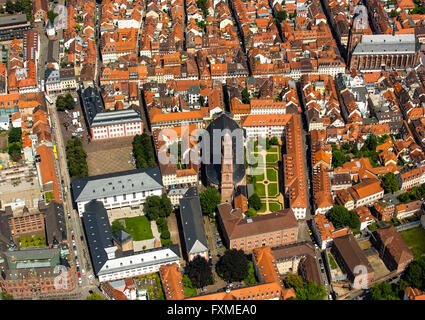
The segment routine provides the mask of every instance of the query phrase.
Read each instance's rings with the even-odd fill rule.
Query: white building
[[[149,167],[151,168],[140,169],[101,175],[78,179],[73,180],[71,184],[72,188],[73,199],[76,202],[78,211],[81,217],[84,210],[84,206],[89,202],[93,200],[101,201],[106,209],[110,209],[131,206],[138,206],[144,203],[147,197],[155,195],[162,196],[162,179],[160,171],[158,167]]]
[[[158,272],[161,266],[176,263],[180,266],[180,254],[178,245],[174,245],[146,250],[138,252],[128,251],[124,254],[118,247],[116,240],[112,234],[110,225],[106,211],[101,202],[97,201],[92,201],[84,207],[83,221],[85,232],[94,271],[100,282],[105,282],[134,277],[147,274]]]

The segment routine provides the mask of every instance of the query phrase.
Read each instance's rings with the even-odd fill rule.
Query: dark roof
[[[0,211],[0,252],[5,251],[7,250],[7,246],[9,243],[11,234],[9,226],[9,219],[12,215],[11,214],[6,212],[7,211]]]
[[[185,244],[187,255],[202,252],[208,250],[208,244],[205,233],[202,213],[200,201],[197,188],[195,187],[189,188],[184,197],[179,200],[180,208],[180,218],[183,231]]]
[[[300,268],[305,272],[301,272],[305,278],[306,281],[313,281],[319,285],[321,284],[321,281],[316,260],[315,255],[315,250],[311,242],[299,242],[301,243],[296,243],[285,246],[281,246],[272,248],[273,255],[277,261],[282,260],[284,261],[296,257],[300,258],[300,264],[298,268],[298,273],[300,273]]]
[[[345,263],[345,265],[350,269],[344,271],[349,272],[353,275],[355,275],[354,269],[359,265],[365,265],[369,273],[373,273],[373,269],[370,264],[364,253],[360,247],[352,234],[342,236],[338,237],[333,240],[333,247],[336,248],[341,257]]]
[[[211,182],[216,185],[221,185],[221,166],[222,168],[221,160],[222,136],[220,141],[214,141],[221,138],[219,137],[215,137],[214,130],[221,130],[224,134],[223,130],[229,130],[229,134],[236,134],[232,136],[233,158],[233,182],[235,185],[242,180],[245,175],[245,168],[244,159],[237,159],[236,155],[238,154],[242,157],[244,157],[244,150],[243,141],[237,141],[236,129],[242,130],[240,132],[244,134],[244,132],[235,121],[225,114],[222,114],[212,121],[206,129],[210,135],[210,163],[205,165],[206,175]]]
[[[101,95],[97,87],[88,87],[83,90],[81,94],[81,98],[86,119],[90,127],[92,123],[94,118],[95,118],[96,114],[101,112],[104,110],[104,106],[102,100]]]
[[[66,226],[64,210],[63,204],[53,201],[49,205],[44,213],[45,217],[45,221],[47,238],[47,242],[52,245],[54,237],[60,243],[63,241],[67,240]]]
[[[82,218],[91,259],[95,273],[97,274],[108,259],[105,249],[113,246],[112,233],[106,209],[104,207],[102,202],[96,201],[94,200],[85,205],[85,211]]]
[[[386,247],[387,252],[393,257],[395,262],[399,265],[407,262],[413,260],[414,257],[410,249],[401,237],[394,226],[390,226],[388,227],[382,228],[375,231],[374,234],[378,235],[381,243]]]
[[[113,238],[119,245],[121,245],[126,242],[132,240],[132,239],[131,235],[126,232],[126,231],[122,229],[114,233]]]

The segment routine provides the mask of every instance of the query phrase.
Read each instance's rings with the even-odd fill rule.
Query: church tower
[[[226,202],[231,203],[234,189],[233,180],[233,156],[232,139],[228,133],[223,137],[222,152],[222,161],[221,184],[221,190],[222,202]]]

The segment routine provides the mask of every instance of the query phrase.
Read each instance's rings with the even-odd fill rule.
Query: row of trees
[[[70,110],[74,109],[75,105],[74,99],[70,93],[65,94],[67,95],[59,95],[56,100],[56,107],[58,111]]]
[[[13,128],[9,131],[8,138],[8,153],[12,161],[17,162],[21,161],[22,155],[21,157],[22,149],[22,132],[21,128]]]
[[[146,198],[145,206],[146,214],[147,218],[152,221],[156,221],[157,226],[160,233],[161,243],[164,247],[173,243],[170,238],[170,233],[168,228],[167,217],[171,214],[172,210],[172,205],[170,199],[164,194],[161,196],[150,196]]]
[[[68,140],[66,147],[66,152],[68,163],[69,172],[72,179],[79,178],[87,177],[88,175],[87,154],[83,148],[81,140],[78,137],[73,139]]]
[[[403,203],[407,202],[421,199],[422,197],[425,193],[425,184],[422,184],[422,185],[415,187],[411,190],[402,194],[397,197],[398,200]]]
[[[216,266],[217,274],[228,283],[244,281],[248,285],[257,283],[254,270],[253,263],[249,261],[243,250],[232,249],[225,252],[225,254],[221,257]],[[211,264],[204,259],[203,257],[197,256],[187,264],[185,271],[185,275],[187,275],[190,280],[192,285],[197,288],[202,288],[214,283],[214,278],[212,273]]]
[[[377,284],[371,289],[371,300],[399,300],[403,299],[404,295],[404,291],[407,287],[411,287],[416,288],[422,291],[425,291],[425,255],[419,258],[414,260],[408,267],[403,277],[399,280],[397,284],[391,284],[385,281]]]
[[[25,13],[27,15],[27,19],[30,21],[34,20],[33,19],[32,10],[33,10],[32,1],[30,0],[15,0],[13,3],[11,0],[7,0],[6,3],[5,7],[5,11],[9,14],[21,13]],[[1,6],[0,13],[4,13],[4,9]]]
[[[152,167],[157,165],[153,145],[151,139],[151,137],[144,133],[141,135],[136,135],[133,140],[132,147],[133,145],[133,155],[135,159],[137,169],[138,168],[143,168]]]

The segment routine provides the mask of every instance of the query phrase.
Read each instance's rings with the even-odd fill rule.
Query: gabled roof
[[[180,206],[180,218],[183,231],[185,244],[187,255],[205,252],[208,251],[208,244],[205,232],[201,206],[197,188],[192,186],[186,193],[184,197],[179,200]]]

